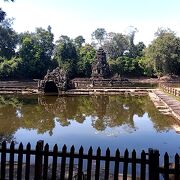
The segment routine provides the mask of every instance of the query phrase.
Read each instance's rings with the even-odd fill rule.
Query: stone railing
[[[168,84],[166,84],[160,83],[159,86],[163,91],[171,94],[175,96],[180,97],[180,87],[179,89],[174,87],[172,87]]]

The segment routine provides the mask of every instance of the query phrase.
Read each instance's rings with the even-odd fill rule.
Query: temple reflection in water
[[[0,96],[0,122],[1,120],[0,132],[1,136],[7,136],[6,139],[10,138],[8,134],[13,134],[16,130],[20,128],[35,129],[40,133],[48,132],[52,135],[52,131],[55,126],[54,118],[62,126],[70,126],[72,121],[75,121],[79,123],[83,123],[86,119],[86,117],[90,117],[92,126],[98,131],[104,131],[108,127],[116,127],[126,125],[126,130],[130,132],[136,130],[133,119],[134,116],[142,117],[146,112],[153,123],[154,128],[158,131],[166,131],[172,128],[171,126],[174,125],[175,122],[171,117],[162,115],[158,112],[151,102],[147,97],[117,96],[107,96],[99,95],[97,96],[83,96],[61,97],[51,97],[47,96],[37,97],[26,97]]]
[[[4,140],[9,142],[13,140],[17,143],[23,142],[25,144],[28,142],[34,143],[39,140],[43,140],[49,144],[53,144],[57,143],[60,146],[64,144],[68,146],[74,145],[78,147],[82,145],[86,150],[91,146],[96,147],[101,146],[104,150],[107,146],[111,149],[119,148],[124,149],[126,148],[131,149],[135,148],[137,150],[147,149],[150,147],[159,149],[164,152],[167,151],[171,153],[177,152],[179,147],[179,134],[174,129],[174,127],[179,127],[179,125],[172,117],[163,115],[158,111],[150,100],[148,96],[121,96],[117,95],[111,96],[100,95],[96,96],[70,96],[66,97],[44,96],[9,96],[0,96],[0,143]]]

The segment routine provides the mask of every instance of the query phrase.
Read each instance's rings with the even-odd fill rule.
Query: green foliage
[[[118,57],[118,58],[114,60],[114,59],[109,60],[109,65],[110,63],[111,73],[112,71],[113,75],[115,74],[119,74],[125,76],[131,76],[133,75],[138,76],[143,75],[143,71],[142,66],[141,68],[139,61],[141,60],[138,58],[130,58],[126,56],[122,56],[124,57]]]
[[[128,38],[129,44],[129,48],[127,52],[126,51],[126,56],[128,56],[130,58],[135,58],[140,57],[144,55],[143,51],[145,48],[145,44],[142,42],[137,43],[139,44],[134,44],[135,35],[138,31],[137,28],[136,28],[132,26],[129,27],[129,32],[127,36]]]
[[[124,67],[123,61],[122,63],[121,58],[116,58],[118,59],[111,59],[108,61],[110,66],[110,69],[114,76],[116,74],[123,75],[124,74],[124,70],[123,65]]]
[[[131,58],[135,58],[137,56],[136,53],[136,47],[134,43],[135,34],[137,31],[137,29],[132,26],[130,26],[129,29],[128,37],[129,39],[129,50],[127,54],[128,57]]]
[[[0,9],[0,22],[2,22],[5,18],[6,14],[7,13],[3,11],[1,7]],[[14,0],[10,0],[13,2],[14,2]],[[10,1],[8,0],[3,0],[6,1]]]
[[[152,76],[156,74],[158,76],[171,73],[180,75],[180,39],[172,30],[168,29],[159,28],[155,34],[156,38],[145,50],[144,42],[139,42],[138,44],[134,44],[135,35],[139,31],[134,26],[129,26],[127,30],[127,35],[112,32],[108,34],[104,28],[98,28],[91,34],[94,46],[87,44],[84,45],[85,39],[81,35],[76,37],[74,40],[69,38],[68,36],[62,35],[56,43],[56,45],[53,44],[54,36],[49,25],[47,29],[37,28],[34,33],[26,32],[18,35],[11,27],[13,20],[6,18],[6,14],[0,7],[0,78],[6,79],[7,78],[42,78],[46,73],[48,69],[52,69],[58,66],[69,72],[69,76],[72,78],[76,76],[83,77],[90,77],[91,73],[91,66],[95,56],[95,48],[102,46],[107,54],[112,74],[131,75],[135,76],[140,75]],[[8,1],[14,2],[14,0],[3,0]]]
[[[5,19],[5,13],[0,9],[0,79],[21,78],[43,78],[49,68],[51,70],[56,67],[59,66],[68,72],[70,78],[79,77],[90,77],[91,75],[92,64],[95,57],[97,47],[102,46],[106,53],[112,74],[119,74],[125,76],[138,76],[143,75],[147,76],[162,75],[170,73],[180,74],[180,39],[174,32],[169,29],[164,29],[160,28],[155,34],[156,38],[146,49],[144,43],[140,42],[134,45],[134,40],[137,29],[132,26],[127,35],[112,32],[108,34],[104,28],[97,28],[92,34],[93,42],[95,46],[87,44],[85,44],[85,39],[81,35],[73,39],[65,35],[60,36],[59,40],[57,40],[55,46],[53,42],[54,38],[50,25],[47,29],[37,28],[35,32],[25,32],[18,35],[12,28],[12,19]]]
[[[85,43],[85,38],[84,40],[83,36],[79,35],[81,36],[77,36],[74,40],[74,42],[77,48],[83,47],[82,46],[82,44]]]
[[[141,68],[143,72],[143,75],[150,77],[153,77],[155,75],[154,64],[152,60],[147,57],[141,57],[139,60],[139,65]]]
[[[76,75],[77,71],[77,53],[75,45],[74,45],[72,40],[67,36],[61,36],[57,42],[56,40],[56,44],[54,54],[54,59],[58,64],[60,67],[67,71],[70,77],[74,77]]]
[[[109,37],[105,42],[103,47],[107,53],[108,57],[114,59],[119,58],[117,57],[123,56],[124,52],[128,50],[129,46],[129,44],[127,36],[124,35],[120,33],[109,33],[108,35]]]
[[[6,14],[2,9],[1,7],[0,10],[0,22],[2,22],[5,18]]]
[[[103,28],[97,28],[91,35],[93,40],[98,41],[96,42],[98,43],[94,42],[96,46],[97,45],[102,46],[104,41],[106,38],[107,33],[105,29]]]
[[[146,46],[145,45],[143,42],[139,42],[136,46],[135,44],[135,54],[134,52],[135,57],[140,57],[144,56],[144,50]]]
[[[21,62],[22,62],[20,58],[17,58],[13,57],[13,58],[9,60],[1,58],[0,59],[0,78],[3,79],[7,79],[12,77],[17,78],[17,75],[20,69],[20,66]]]
[[[86,45],[81,47],[79,50],[79,56],[77,65],[78,71],[78,76],[81,77],[90,77],[91,73],[91,70],[92,66],[91,68],[96,52],[95,50],[91,45],[87,44]]]
[[[47,30],[41,28],[37,28],[35,33],[31,33],[27,32],[23,34],[21,34],[21,39],[19,51],[19,55],[22,60],[21,71],[21,73],[26,75],[27,78],[41,78],[46,74],[47,70],[51,68],[54,64],[54,63],[51,59],[53,52],[54,45],[53,42],[53,35],[51,32],[51,27],[49,26]]]
[[[153,61],[154,65],[155,71],[158,75],[165,74],[173,73],[176,74],[180,74],[180,38],[175,36],[176,35],[172,32],[163,30],[164,31],[159,32],[158,35],[158,36],[147,49],[146,54],[146,55],[149,59],[149,61]]]
[[[22,104],[20,101],[18,101],[20,100],[15,97],[4,96],[0,95],[0,108],[7,106],[9,106],[9,105],[15,108],[17,108],[23,105]]]
[[[11,28],[12,20],[10,19],[7,19],[3,20],[0,24],[0,56],[9,59],[13,56],[15,55],[15,49],[18,42],[18,37],[16,32]]]

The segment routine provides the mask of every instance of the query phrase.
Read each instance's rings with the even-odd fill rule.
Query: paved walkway
[[[174,116],[178,119],[180,120],[180,101],[178,100],[177,100],[171,96],[170,96],[159,90],[154,90],[154,93],[168,106],[171,111],[173,115]]]

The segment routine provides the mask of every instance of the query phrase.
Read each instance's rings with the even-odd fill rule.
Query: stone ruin
[[[45,74],[44,79],[39,81],[38,84],[38,90],[43,92],[46,93],[55,93],[60,94],[62,92],[67,90],[68,88],[68,79],[67,72],[62,69],[61,70],[58,66],[57,68],[50,72],[50,70],[48,70],[46,76]]]
[[[122,87],[126,87],[131,83],[128,81],[129,80],[122,77],[118,74],[112,77],[109,66],[106,59],[106,54],[102,48],[99,48],[99,49],[96,54],[94,63],[92,65],[92,71],[91,78],[76,78],[72,80],[71,81],[72,88],[77,89],[87,89],[106,88],[110,88],[115,87],[113,88]]]
[[[103,49],[104,48],[99,48],[99,49],[96,54],[95,61],[92,65],[92,73],[91,77],[94,78],[101,78],[99,79],[105,78],[109,78],[110,76],[111,75],[109,66],[106,59],[106,54]]]
[[[109,65],[107,62],[106,58],[106,54],[102,48],[99,48],[99,49],[96,54],[94,63],[92,65],[92,71],[91,78],[76,78],[69,80],[67,74],[67,72],[58,67],[51,72],[48,70],[43,80],[38,81],[38,87],[39,91],[46,93],[67,94],[64,92],[70,89],[90,89],[99,88],[120,87],[127,86],[130,82],[126,79],[124,79],[117,74],[116,76],[112,77],[111,76]]]

